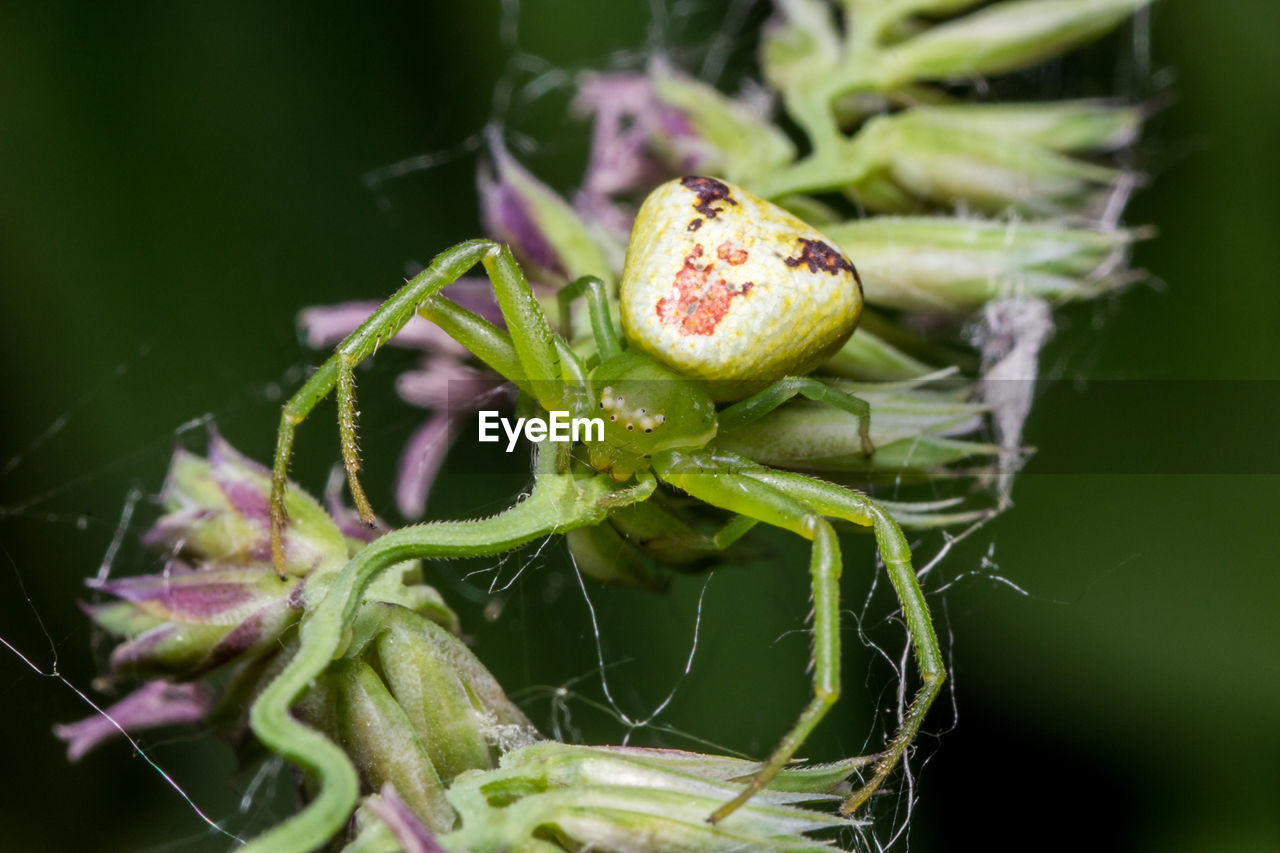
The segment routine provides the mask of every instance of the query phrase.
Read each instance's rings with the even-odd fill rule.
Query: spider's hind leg
[[[813,603],[813,696],[762,766],[747,779],[743,791],[709,815],[709,822],[717,822],[727,817],[767,786],[790,760],[840,696],[839,583],[842,566],[838,541],[833,526],[812,508],[779,489],[746,476],[738,465],[728,466],[707,454],[659,462],[655,465],[661,478],[691,495],[713,505],[791,531],[812,541],[810,568]]]
[[[901,760],[921,729],[927,712],[940,691],[946,676],[946,670],[924,594],[912,565],[909,545],[899,525],[885,509],[863,494],[804,475],[757,466],[744,469],[746,475],[759,482],[792,495],[824,515],[871,527],[889,578],[901,605],[920,672],[920,686],[903,714],[897,731],[876,762],[871,778],[842,804],[840,811],[845,815],[851,814],[875,792]]]
[[[839,581],[842,566],[838,543],[828,518],[836,518],[871,527],[906,622],[922,680],[885,752],[878,756],[870,779],[841,805],[841,814],[849,815],[876,791],[900,761],[915,738],[947,675],[923,592],[912,567],[909,546],[899,526],[888,513],[865,495],[807,476],[770,469],[743,458],[721,453],[682,456],[657,462],[655,469],[663,480],[708,503],[798,534],[813,541],[810,570],[813,595],[813,698],[761,768],[748,779],[746,789],[711,815],[712,822],[723,819],[775,778],[838,697],[840,688]]]

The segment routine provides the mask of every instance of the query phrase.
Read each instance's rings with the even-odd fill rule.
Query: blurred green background
[[[175,439],[200,448],[199,431],[176,435],[180,425],[210,413],[231,442],[258,459],[269,455],[280,397],[318,357],[302,349],[292,325],[299,307],[389,294],[409,265],[478,232],[471,139],[494,116],[534,144],[520,156],[558,189],[574,186],[586,153],[586,126],[564,117],[571,91],[562,70],[636,66],[655,43],[695,62],[733,14],[751,28],[766,12],[761,4],[521,1],[517,38],[521,84],[546,73],[541,97],[495,101],[495,85],[514,65],[497,3],[15,3],[0,9],[0,333],[7,403],[0,431],[0,636],[87,691],[101,653],[76,605],[107,551],[128,490],[157,491]],[[1133,76],[1132,30],[1043,76],[1052,94],[1121,89],[1173,96],[1151,126],[1137,163],[1151,175],[1127,217],[1160,229],[1135,259],[1164,283],[1066,313],[1045,364],[1058,376],[1222,382],[1170,388],[1172,402],[1100,424],[1059,394],[1033,412],[1026,439],[1049,454],[1099,432],[1176,443],[1187,461],[1144,467],[1032,465],[1015,486],[1016,507],[944,559],[934,583],[980,569],[986,559],[1028,596],[986,579],[964,579],[934,601],[954,670],[954,707],[942,701],[920,750],[911,849],[1280,850],[1280,576],[1276,538],[1275,380],[1280,379],[1280,306],[1273,268],[1280,214],[1280,58],[1274,49],[1280,6],[1159,2],[1151,15],[1151,73]],[[681,677],[703,579],[682,579],[667,597],[592,588],[613,695],[625,712],[640,717],[680,685],[659,725],[750,754],[767,751],[806,697],[803,548],[767,534],[757,540],[761,559],[711,577],[692,676]],[[10,850],[226,850],[154,771],[119,742],[69,766],[49,726],[87,713],[71,690],[0,651],[0,847]],[[458,565],[431,574],[458,609],[480,655],[544,729],[593,742],[619,740],[627,728],[600,710],[596,650],[582,597],[557,545],[503,566],[522,579],[494,599]],[[289,805],[289,775],[273,774],[242,803],[253,769],[237,771],[229,750],[210,739],[147,736],[147,748],[209,814],[235,831],[252,832]],[[849,621],[844,699],[805,752],[825,760],[875,747],[872,707],[892,704],[895,679],[882,657],[862,646]],[[370,489],[390,516],[389,475],[416,414],[389,393],[400,355],[388,353],[361,380]],[[494,511],[519,491],[526,471],[479,477],[455,462],[432,500],[436,515]],[[302,432],[296,477],[317,490],[337,452],[330,408]],[[859,612],[874,568],[869,538],[848,540],[845,596]],[[113,566],[118,573],[153,570],[155,560],[129,541],[155,516],[144,499]],[[896,660],[903,639],[879,590],[868,611],[868,634]],[[439,163],[370,190],[362,180],[372,170],[424,153]],[[632,741],[696,748],[696,741],[649,727]],[[1230,411],[1200,412],[1198,392],[1228,387]],[[884,798],[879,820],[891,827],[905,801]],[[732,41],[731,69],[749,61],[749,42]]]

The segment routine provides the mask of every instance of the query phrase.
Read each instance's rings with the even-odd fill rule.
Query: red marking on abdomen
[[[726,241],[717,248],[717,257],[728,262],[730,265],[737,266],[745,262],[748,258],[748,254],[745,249],[734,247],[732,243]]]
[[[703,253],[702,245],[698,244],[685,256],[682,268],[676,275],[670,293],[655,304],[656,313],[663,325],[675,325],[681,334],[711,336],[728,311],[733,297],[747,293],[753,286],[752,281],[738,285],[727,282],[722,276],[712,276],[717,262],[711,261],[700,267],[697,262]],[[747,252],[726,242],[717,247],[717,257],[732,266],[738,266],[747,260]]]

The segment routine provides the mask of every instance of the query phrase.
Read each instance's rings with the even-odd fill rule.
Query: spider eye
[[[634,424],[630,423],[626,424],[626,428],[629,432],[634,430]]]
[[[610,416],[609,420],[612,422],[616,422],[617,418],[617,415],[610,415]]]
[[[652,433],[654,429],[650,428],[645,428],[644,431],[647,434]]]

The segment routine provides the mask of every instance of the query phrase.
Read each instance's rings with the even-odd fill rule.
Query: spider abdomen
[[[632,232],[621,285],[621,321],[630,344],[683,375],[707,382],[716,400],[735,400],[783,376],[808,373],[832,355],[852,334],[862,310],[862,288],[852,263],[821,234],[795,216],[737,186],[706,177],[686,177],[658,186],[643,203]]]

